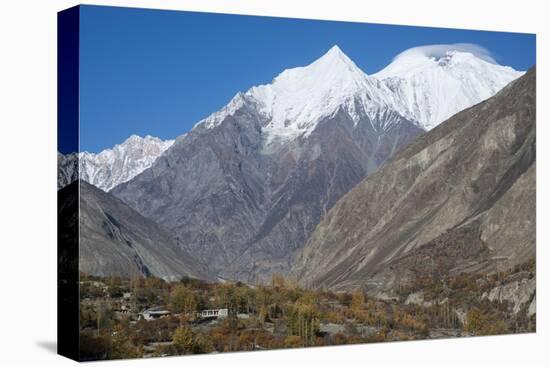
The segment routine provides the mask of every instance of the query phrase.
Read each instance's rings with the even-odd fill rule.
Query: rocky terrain
[[[340,197],[403,145],[422,132],[419,127],[381,102],[380,110],[375,113],[358,107],[359,117],[355,117],[340,104],[327,115],[308,120],[309,124],[293,130],[291,125],[282,133],[277,127],[277,114],[266,116],[253,95],[241,94],[234,99],[228,108],[232,112],[217,114],[198,124],[192,131],[181,138],[148,170],[134,179],[115,188],[112,193],[146,216],[174,231],[181,242],[202,259],[209,259],[209,270],[225,278],[238,279],[253,283],[262,278],[268,279],[272,273],[288,271],[292,255],[305,241],[321,217]],[[342,83],[350,83],[360,76],[355,69],[348,70],[351,61],[338,50],[327,54],[310,70],[318,80],[320,74],[337,68]],[[357,107],[366,94],[376,98],[377,88],[373,93],[362,84],[341,99],[356,98]],[[321,94],[328,95],[336,79]],[[278,78],[291,78],[286,71]]]
[[[98,153],[85,152],[65,154],[58,153],[58,190],[79,178],[107,192],[119,184],[129,180],[151,166],[158,157],[173,144],[173,140],[163,141],[155,137],[147,136],[143,138],[136,135],[132,135],[122,143],[116,145],[111,149],[106,149]]]
[[[91,275],[104,276],[120,276],[131,277],[151,275],[167,280],[178,280],[184,276],[205,279],[210,279],[195,257],[183,250],[168,232],[155,223],[139,214],[118,199],[84,181],[75,181],[59,191],[61,233],[75,234],[74,228],[79,224],[79,270]]]
[[[64,154],[58,152],[57,155],[57,165],[58,163],[57,172],[58,177],[57,182],[57,189],[59,190],[64,187],[77,180],[78,180],[79,173],[78,175],[79,169],[78,164],[79,162],[78,157],[78,153],[74,153]]]
[[[514,314],[517,314],[525,304],[529,304],[529,308],[527,314],[531,316],[536,313],[536,301],[533,297],[536,290],[536,278],[524,278],[517,280],[511,281],[503,285],[498,286],[484,293],[481,298],[501,303],[508,302],[512,304],[513,308],[512,310]]]
[[[303,286],[324,287],[335,290],[364,288],[373,293],[391,291],[426,275],[443,276],[465,272],[496,271],[532,260],[535,256],[535,109],[536,70],[532,69],[524,76],[510,84],[492,98],[457,114],[434,129],[418,138],[344,196],[321,221],[295,260],[292,274]]]

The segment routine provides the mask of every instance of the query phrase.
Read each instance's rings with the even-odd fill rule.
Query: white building
[[[222,309],[217,309],[203,310],[196,313],[198,317],[207,319],[208,318],[213,318],[222,319],[227,318],[228,314],[228,310],[229,309],[226,308]]]

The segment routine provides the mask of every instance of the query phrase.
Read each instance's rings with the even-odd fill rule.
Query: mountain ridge
[[[366,117],[380,125],[372,127],[379,130],[389,129],[403,118],[411,121],[423,130],[429,130],[451,115],[489,97],[510,81],[523,74],[508,67],[504,67],[464,50],[464,44],[451,45],[437,45],[416,47],[402,52],[385,68],[371,75],[364,73],[336,44],[310,65],[283,70],[270,84],[254,86],[245,92],[240,92],[226,105],[194,125],[195,130],[212,128],[246,104],[253,104],[258,111],[263,138],[262,148],[267,154],[299,136],[306,137],[314,130],[319,122],[337,113],[339,108],[345,108],[355,123]],[[148,135],[142,138],[133,134],[122,143],[98,153],[80,152],[79,157],[81,178],[108,192],[119,184],[128,181],[151,166],[158,156],[171,146],[175,140],[164,141]],[[58,189],[75,179],[75,154],[64,155],[58,154]],[[455,72],[456,65],[465,65],[476,72],[474,78],[468,75],[460,81]],[[439,49],[439,59],[417,50],[426,48]],[[392,111],[391,117],[385,117],[382,111]],[[471,79],[483,81],[474,84]],[[442,60],[447,60],[445,65],[441,65]]]
[[[486,270],[498,260],[500,266],[510,267],[530,260],[535,254],[535,100],[536,70],[534,69],[504,88],[493,97],[459,113],[429,132],[420,136],[339,200],[319,224],[294,261],[293,276],[303,284],[338,289],[365,287],[375,292],[398,285],[400,277],[411,277],[412,268],[407,268],[398,259],[421,253],[424,245],[439,238],[447,245],[443,249],[458,245],[470,235],[459,231],[465,228],[475,232],[481,247],[486,249],[492,260],[484,264],[487,259],[474,254],[466,255],[461,265]],[[415,261],[432,261],[417,256]],[[391,266],[399,270],[388,271]]]
[[[79,270],[89,275],[106,276],[123,276],[128,277],[153,275],[169,281],[176,281],[184,277],[211,279],[200,263],[177,243],[169,232],[150,220],[140,215],[121,201],[108,193],[82,180],[77,180],[58,191],[60,206],[59,220],[63,233],[74,233],[78,235],[79,255]],[[78,233],[72,230],[78,225]]]
[[[158,157],[173,144],[174,140],[163,141],[158,138],[147,135],[143,138],[137,135],[130,135],[123,143],[117,144],[112,148],[104,150],[98,153],[91,153],[86,151],[78,153],[62,154],[58,152],[58,189],[59,189],[76,180],[78,175],[87,182],[105,191],[109,191],[116,186],[131,179],[151,166]]]
[[[287,139],[310,133],[316,127],[315,122],[327,117],[339,107],[344,105],[355,119],[359,108],[372,117],[379,105],[399,113],[402,117],[416,122],[419,127],[428,130],[452,115],[491,96],[511,81],[521,76],[523,72],[493,63],[461,49],[460,45],[442,45],[450,49],[438,59],[423,54],[402,52],[394,61],[376,73],[367,76],[338,46],[334,45],[322,56],[308,65],[284,70],[269,84],[254,86],[244,93],[240,92],[221,110],[198,122],[195,126],[213,127],[229,114],[247,98],[257,105],[269,123],[263,130]],[[437,109],[441,105],[449,105],[442,110]],[[450,102],[458,96],[459,101]],[[454,46],[461,51],[453,50]],[[435,95],[435,91],[442,96]]]

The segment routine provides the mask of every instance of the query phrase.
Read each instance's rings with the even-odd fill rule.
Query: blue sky
[[[81,98],[80,102],[81,134],[81,150],[96,152],[120,143],[132,134],[157,136],[163,139],[173,138],[186,132],[198,121],[223,106],[239,91],[245,91],[253,85],[268,83],[284,69],[309,64],[336,44],[364,71],[371,74],[386,66],[394,56],[408,48],[428,44],[473,43],[487,48],[498,63],[523,71],[535,64],[535,36],[526,34],[399,26],[200,13],[90,6],[82,6],[81,11],[80,68]]]

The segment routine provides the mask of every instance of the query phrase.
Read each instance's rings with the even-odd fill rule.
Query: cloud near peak
[[[427,45],[410,48],[402,52],[395,57],[393,61],[404,58],[414,56],[419,56],[439,58],[444,56],[449,51],[455,51],[471,53],[481,59],[490,63],[497,64],[496,60],[492,56],[489,50],[479,45],[468,43],[457,43],[455,44],[441,44]]]

